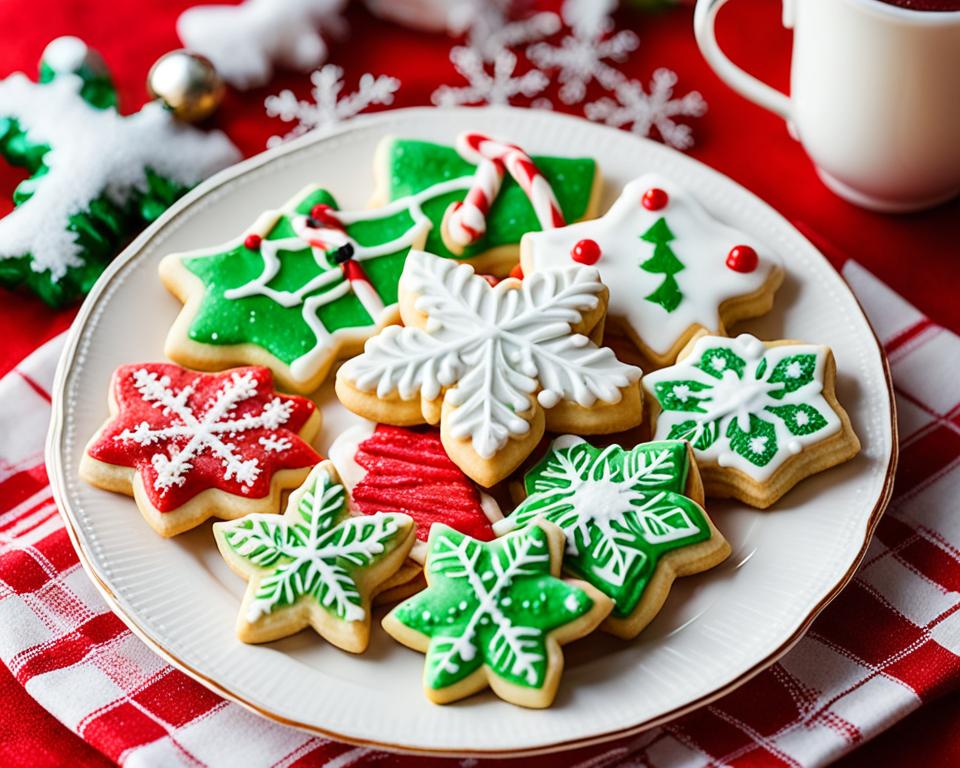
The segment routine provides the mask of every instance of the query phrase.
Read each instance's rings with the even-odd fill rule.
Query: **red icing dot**
[[[654,211],[659,210],[665,207],[669,201],[669,196],[663,189],[653,187],[647,190],[642,197],[642,204],[648,210]]]
[[[598,261],[602,254],[600,247],[597,242],[591,239],[583,239],[575,244],[571,250],[571,256],[573,260],[579,263],[587,265],[593,265]]]
[[[749,273],[754,271],[757,267],[759,262],[757,252],[751,247],[747,245],[737,245],[730,250],[726,258],[726,266],[731,270],[742,273]]]
[[[247,249],[252,250],[259,250],[262,240],[261,236],[255,234],[251,234],[246,237],[244,241],[244,245]]]
[[[509,277],[518,279],[522,280],[524,276],[522,268],[519,263],[513,267],[509,273]]]

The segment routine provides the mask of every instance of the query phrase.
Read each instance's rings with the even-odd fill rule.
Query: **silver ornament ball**
[[[184,50],[175,50],[164,55],[153,64],[148,75],[147,87],[152,97],[160,99],[174,114],[177,118],[186,122],[199,122],[212,114],[222,102],[225,90],[223,80],[207,57]]]

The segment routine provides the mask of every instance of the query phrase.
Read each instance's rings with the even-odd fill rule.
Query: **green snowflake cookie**
[[[626,450],[615,444],[601,450],[572,435],[556,438],[545,457],[524,476],[525,499],[510,516],[494,525],[498,534],[543,519],[560,527],[566,536],[565,573],[587,581],[614,601],[615,608],[603,628],[623,637],[634,637],[655,615],[666,596],[672,576],[703,571],[723,560],[729,551],[725,540],[713,527],[699,503],[703,495],[685,443],[679,441],[651,442]],[[670,572],[662,572],[666,561]]]
[[[692,443],[700,469],[715,467],[736,470],[758,485],[770,482],[790,458],[805,451],[813,452],[826,441],[848,431],[844,425],[843,412],[833,397],[833,362],[828,347],[786,342],[768,346],[751,335],[743,334],[734,339],[704,335],[695,342],[690,353],[674,365],[647,375],[643,384],[660,405],[654,436],[659,439],[684,439]],[[847,443],[851,447],[829,465],[855,455],[858,444],[851,430]]]
[[[0,220],[0,286],[26,286],[51,306],[59,306],[88,292],[109,261],[143,225],[155,219],[185,191],[212,173],[240,159],[239,152],[221,131],[204,132],[177,121],[159,102],[150,102],[134,115],[121,115],[116,108],[116,90],[101,58],[76,37],[61,37],[48,44],[41,61],[39,83],[16,72],[0,82],[0,155],[10,164],[23,167],[29,175],[13,192],[14,209]]]
[[[285,515],[255,514],[233,521],[213,525],[218,547],[230,567],[249,581],[237,623],[237,635],[243,642],[266,642],[293,634],[309,625],[334,645],[353,652],[363,652],[369,641],[371,598],[377,588],[401,567],[414,541],[414,522],[409,516],[391,512],[351,518],[344,489],[332,463],[327,460],[316,466],[302,486],[291,495]]]
[[[319,387],[335,360],[359,352],[365,341],[382,327],[397,321],[398,282],[409,249],[421,247],[430,224],[418,209],[401,206],[378,210],[340,211],[329,192],[312,186],[299,194],[281,210],[264,213],[251,229],[230,243],[210,249],[166,256],[159,271],[166,286],[187,305],[168,335],[167,355],[184,365],[208,369],[253,362],[269,366],[284,388],[307,394]]]
[[[445,703],[463,698],[490,685],[498,696],[513,703],[533,707],[548,707],[555,695],[562,666],[560,645],[590,633],[610,611],[611,602],[589,585],[558,579],[564,535],[556,526],[541,522],[493,541],[484,543],[438,523],[431,528],[425,572],[428,588],[397,606],[383,621],[384,628],[401,643],[426,653],[424,685],[428,697],[434,702]]]

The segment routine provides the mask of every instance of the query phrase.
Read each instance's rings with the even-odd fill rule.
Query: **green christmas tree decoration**
[[[663,307],[668,312],[673,312],[684,298],[674,275],[685,268],[668,245],[675,237],[666,222],[665,218],[661,217],[639,238],[654,245],[653,255],[641,264],[640,268],[649,273],[664,275],[664,279],[656,289],[644,298]]]
[[[57,307],[86,293],[111,259],[133,235],[201,179],[240,158],[237,150],[221,132],[205,133],[179,123],[157,103],[150,103],[133,116],[121,116],[116,109],[117,93],[102,58],[76,37],[56,38],[44,51],[37,83],[17,72],[0,82],[0,153],[10,164],[24,168],[29,175],[13,192],[14,210],[0,221],[0,286],[29,288],[49,304]]]

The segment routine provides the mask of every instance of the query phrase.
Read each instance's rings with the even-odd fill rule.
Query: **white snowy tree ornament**
[[[154,219],[189,187],[240,158],[239,152],[221,131],[204,132],[180,122],[158,102],[147,103],[137,114],[123,116],[116,110],[116,93],[101,59],[81,41],[73,37],[54,40],[43,53],[38,84],[17,72],[0,82],[0,153],[11,164],[25,167],[31,175],[13,193],[15,209],[0,221],[0,283],[12,286],[25,284],[51,305],[59,305],[86,292],[124,242],[145,223]]]
[[[267,115],[296,125],[284,136],[271,136],[266,145],[273,146],[315,129],[327,127],[359,114],[371,105],[389,105],[400,86],[400,81],[396,78],[384,75],[363,74],[359,80],[357,90],[347,95],[341,95],[344,85],[342,68],[330,63],[310,74],[312,101],[301,100],[288,88],[276,95],[268,96],[264,102]]]
[[[346,0],[247,0],[239,5],[205,5],[192,7],[183,12],[177,22],[177,32],[185,46],[204,55],[212,61],[222,78],[237,89],[246,89],[265,84],[272,76],[275,64],[302,71],[310,71],[324,63],[329,52],[320,31],[341,34],[345,23],[339,15],[346,4]]]

